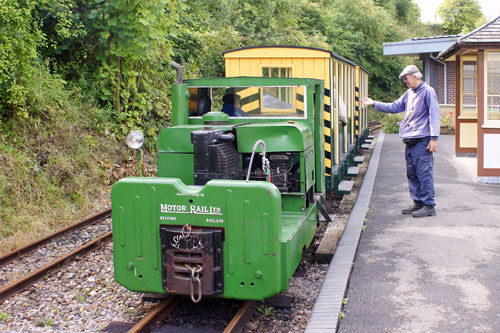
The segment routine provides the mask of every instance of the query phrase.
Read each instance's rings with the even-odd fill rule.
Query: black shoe
[[[420,209],[415,211],[411,213],[414,218],[417,218],[431,216],[435,216],[436,214],[436,210],[434,206],[428,205],[423,205]]]
[[[423,203],[419,201],[415,201],[414,199],[414,202],[412,206],[404,209],[402,211],[403,214],[413,214],[411,213],[418,210],[423,207]]]

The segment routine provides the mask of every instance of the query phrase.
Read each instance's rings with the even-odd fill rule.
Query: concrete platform
[[[444,135],[440,136],[434,167],[436,187],[437,216],[417,219],[401,214],[401,209],[410,204],[407,181],[405,175],[404,148],[398,135],[382,135],[378,138],[361,191],[331,264],[309,321],[306,332],[378,332],[498,332],[500,325],[499,309],[500,305],[500,226],[500,186],[474,183],[467,163],[457,163],[454,153],[454,136]],[[380,162],[376,163],[378,149]],[[359,237],[364,223],[365,229]]]

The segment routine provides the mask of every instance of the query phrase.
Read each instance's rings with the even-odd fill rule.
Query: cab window
[[[190,95],[189,100],[189,117],[200,117],[204,114],[210,111],[220,111],[225,113],[232,117],[261,118],[306,118],[305,105],[305,86],[271,86],[269,87],[194,87],[189,88]]]

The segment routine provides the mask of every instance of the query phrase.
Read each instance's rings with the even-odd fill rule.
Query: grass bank
[[[122,142],[117,142],[113,136],[106,131],[106,125],[101,116],[102,111],[88,102],[76,91],[68,92],[60,81],[44,76],[41,72],[41,77],[33,83],[31,100],[33,107],[31,111],[35,116],[27,118],[12,118],[7,121],[0,119],[0,255],[72,223],[110,205],[110,192],[112,184],[118,179],[128,175],[136,175],[134,155]]]

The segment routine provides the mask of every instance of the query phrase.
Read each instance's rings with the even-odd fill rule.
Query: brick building
[[[456,70],[455,87],[456,98],[455,105],[455,121],[456,125],[455,150],[457,156],[469,154],[477,157],[477,182],[500,184],[500,16],[471,32],[459,38],[450,46],[439,54],[437,60],[447,62],[454,61]]]
[[[434,87],[436,91],[438,98],[439,103],[445,105],[445,104],[454,105],[455,103],[455,89],[449,89],[447,85],[451,82],[455,82],[456,76],[455,63],[451,61],[440,64],[436,65],[437,74],[436,83]],[[446,74],[446,80],[444,79]]]
[[[424,80],[434,88],[437,94],[441,112],[443,118],[452,115],[452,124],[455,128],[455,150],[456,156],[472,156],[477,157],[477,182],[500,184],[500,17],[497,17],[479,28],[466,35],[460,36],[444,36],[409,39],[401,42],[383,43],[384,55],[400,55],[417,56],[423,63]]]

